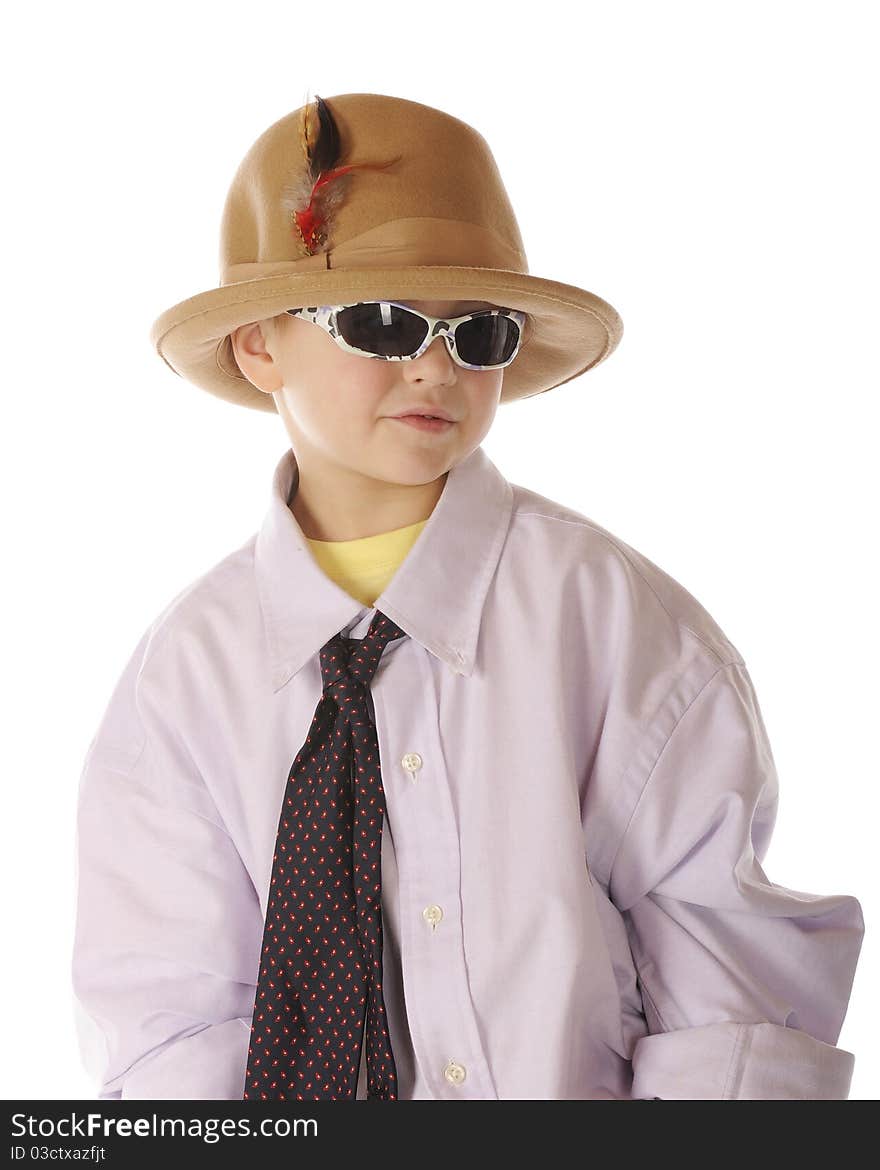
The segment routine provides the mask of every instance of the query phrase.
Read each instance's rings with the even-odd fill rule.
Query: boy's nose
[[[434,361],[442,360],[444,357],[449,364],[454,366],[454,361],[451,352],[449,339],[441,335],[436,337],[417,361],[425,361],[432,354]]]

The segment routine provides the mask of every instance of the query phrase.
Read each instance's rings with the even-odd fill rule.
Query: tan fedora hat
[[[226,199],[221,224],[220,285],[190,297],[162,313],[151,326],[150,341],[173,372],[217,396],[254,409],[275,411],[274,398],[252,386],[237,366],[229,336],[238,327],[294,308],[384,299],[480,300],[528,314],[520,351],[504,372],[500,403],[541,393],[575,378],[608,357],[622,337],[623,325],[615,309],[599,296],[575,286],[530,275],[517,221],[493,156],[485,139],[466,122],[421,103],[375,93],[318,98],[276,121],[254,143],[238,167]]]

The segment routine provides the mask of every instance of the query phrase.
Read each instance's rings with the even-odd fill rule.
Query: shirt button
[[[410,772],[413,780],[415,779],[415,774],[421,767],[423,762],[421,756],[417,753],[411,752],[405,754],[402,758],[401,763],[404,769]]]
[[[451,1059],[447,1064],[444,1070],[444,1077],[452,1084],[459,1085],[465,1080],[466,1074],[466,1070],[463,1065]]]
[[[426,907],[423,911],[423,916],[427,922],[429,922],[433,930],[443,917],[443,913],[442,908],[435,904]]]

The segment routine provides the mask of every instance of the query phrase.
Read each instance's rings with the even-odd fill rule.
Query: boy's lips
[[[440,433],[447,432],[455,424],[454,420],[449,420],[437,417],[429,418],[420,414],[407,414],[398,416],[388,416],[391,421],[398,421],[405,425],[427,432]]]
[[[415,405],[393,416],[388,416],[394,418],[399,418],[415,416],[430,417],[442,419],[448,422],[452,422],[456,421],[449,412],[439,407],[433,407],[426,405]]]

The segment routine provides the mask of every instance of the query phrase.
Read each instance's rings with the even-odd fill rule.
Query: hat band
[[[341,268],[379,268],[414,266],[461,266],[506,270],[528,274],[526,258],[520,250],[506,244],[490,230],[468,222],[428,217],[413,217],[383,223],[328,250],[293,261],[249,262],[227,265],[221,275],[220,286],[288,273]]]

